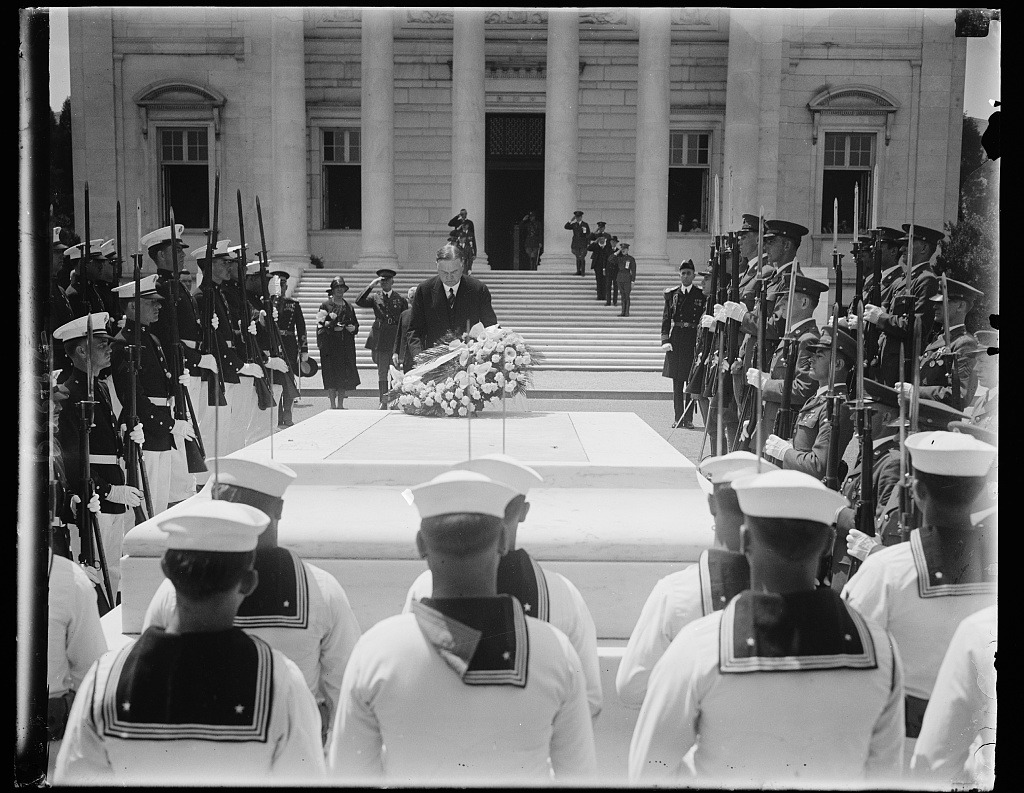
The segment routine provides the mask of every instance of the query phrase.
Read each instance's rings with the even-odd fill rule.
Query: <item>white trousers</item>
[[[97,523],[111,585],[111,590],[116,597],[119,588],[120,578],[120,565],[124,536],[134,525],[134,511],[128,507],[124,513],[116,514],[96,513]],[[74,560],[78,562],[81,551],[81,534],[77,526],[70,531],[71,539],[71,550]]]
[[[277,419],[283,391],[283,385],[273,384],[272,389],[276,406],[263,410],[256,409],[248,426],[244,445],[248,446],[269,436],[271,432],[277,428]]]
[[[180,448],[163,451],[144,451],[143,456],[148,479],[154,514],[158,514],[167,508],[168,504],[183,500],[195,494],[196,480],[195,475],[189,472],[184,443],[176,437],[175,442]]]
[[[227,398],[231,408],[231,417],[228,444],[229,449],[226,453],[230,453],[242,448],[246,445],[247,432],[255,414],[259,413],[254,378],[241,375],[239,384],[232,384],[228,386],[229,394]]]

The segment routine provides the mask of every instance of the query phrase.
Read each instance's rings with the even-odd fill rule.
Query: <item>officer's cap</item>
[[[766,240],[776,236],[780,236],[789,238],[799,243],[803,236],[807,235],[809,231],[807,228],[799,224],[783,220],[767,220],[765,223],[765,231],[763,235]]]
[[[620,242],[618,246],[622,249],[628,249],[631,245],[627,242]]]
[[[249,505],[221,500],[192,499],[168,516],[157,520],[156,527],[167,534],[167,549],[180,550],[218,552],[246,552],[255,549],[258,536],[267,528],[270,519],[264,512]]]
[[[290,273],[285,270],[274,270],[269,272],[271,276],[276,276],[283,280],[290,278]]]
[[[839,493],[828,488],[819,480],[805,473],[793,470],[778,470],[733,480],[732,485],[744,514],[753,517],[794,519],[807,520],[831,526],[838,508],[848,506],[846,498]]]
[[[597,226],[603,226],[607,225],[605,221],[598,221],[597,224]]]
[[[851,362],[856,359],[856,350],[857,344],[855,336],[851,335],[852,331],[847,331],[841,328],[837,329],[838,337],[838,352],[846,357]],[[809,350],[830,350],[832,345],[832,330],[830,326],[822,332],[819,342],[813,342],[807,345]]]
[[[958,432],[971,435],[979,440],[994,446],[998,446],[998,434],[994,431],[972,423],[968,420],[950,421],[946,429],[951,432]]]
[[[752,232],[757,233],[758,229],[758,223],[760,219],[758,215],[746,214],[742,214],[742,224],[736,233]]]
[[[920,428],[931,430],[941,430],[946,428],[951,421],[961,420],[967,417],[965,413],[941,402],[935,400],[920,398],[918,402],[918,423]],[[891,428],[900,428],[900,421],[898,417],[886,425]],[[905,424],[909,425],[909,404]]]
[[[580,217],[584,215],[584,212],[580,210],[575,210],[572,214],[576,217]]]
[[[968,434],[946,431],[916,432],[906,439],[906,445],[910,453],[912,463],[915,469],[927,473],[948,476],[982,477],[987,474],[997,454],[997,448]]]
[[[66,249],[63,255],[70,260],[77,260],[82,258],[84,255],[85,242],[81,242]],[[100,251],[105,241],[103,238],[99,238],[90,240],[90,248],[89,255],[90,259],[98,259],[105,257]]]
[[[170,241],[171,237],[171,228],[169,225],[148,233],[142,237],[140,241],[141,245],[147,249]],[[183,248],[190,247],[181,239],[184,232],[184,226],[179,223],[175,225],[175,236],[179,245]]]
[[[950,299],[962,299],[975,301],[984,296],[984,293],[970,285],[947,277],[947,289]],[[930,298],[931,301],[941,303],[945,301],[941,289],[938,293]]]
[[[475,471],[453,470],[441,474],[429,481],[406,490],[402,494],[408,503],[417,509],[422,519],[443,515],[472,513],[504,518],[507,505],[517,494],[516,490]]]
[[[206,463],[209,470],[214,473],[214,484],[226,484],[259,492],[275,498],[281,498],[288,487],[298,475],[289,467],[272,459],[264,459],[258,460],[234,457],[209,458]]]
[[[380,267],[375,272],[377,276],[384,277],[395,277],[397,274],[397,270],[392,267]]]
[[[89,315],[85,315],[76,318],[56,329],[53,334],[55,340],[64,342],[86,337],[88,333],[90,316],[93,336],[109,337],[106,327],[109,320],[109,314],[105,312],[98,312]]]
[[[914,224],[914,238],[933,244],[937,244],[945,238],[942,232],[926,227]],[[898,240],[904,242],[909,240],[910,224],[902,224],[903,233]]]
[[[678,267],[679,272],[685,269],[695,271],[695,266],[691,258],[681,261]]]
[[[543,478],[533,469],[521,463],[507,455],[494,453],[458,463],[453,468],[457,470],[472,471],[485,475],[494,481],[505,485],[511,488],[517,493],[524,496],[528,494],[531,487],[542,482]]]
[[[738,471],[748,471],[756,474],[758,461],[758,456],[750,452],[744,451],[735,451],[727,454],[706,458],[698,466],[698,471],[715,485],[726,481],[726,476]],[[761,472],[780,470],[774,464],[762,459],[761,464]]]
[[[213,258],[223,257],[229,258],[234,255],[230,239],[222,239],[217,241],[212,253]],[[191,256],[201,263],[206,258],[207,246],[198,246]],[[240,246],[235,246],[235,250],[240,249]]]
[[[906,233],[890,227],[880,226],[867,230],[870,235],[877,231],[881,242],[896,242],[906,238]]]
[[[151,275],[140,278],[138,296],[145,298],[163,300],[162,296],[157,291],[157,283],[158,277],[155,273]],[[111,290],[114,293],[122,300],[127,300],[134,299],[136,295],[135,285],[135,281],[131,280],[126,283]]]
[[[799,274],[795,274],[796,282],[794,286],[794,293],[800,293],[815,296],[828,291],[828,284],[807,277]],[[789,278],[785,274],[779,278],[778,282],[769,288],[768,299],[776,298],[784,295],[788,295],[789,289]]]

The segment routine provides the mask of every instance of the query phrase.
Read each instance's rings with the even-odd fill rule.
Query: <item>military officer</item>
[[[767,261],[774,269],[773,275],[779,280],[794,270],[799,274],[803,272],[796,260],[796,256],[803,239],[809,232],[807,228],[799,224],[788,221],[775,219],[765,221],[765,229],[763,235],[764,250]]]
[[[372,308],[375,317],[374,328],[374,359],[377,365],[380,409],[387,409],[387,394],[389,390],[388,376],[397,335],[399,322],[402,312],[409,307],[408,300],[394,290],[394,280],[397,273],[393,267],[383,267],[376,270],[377,277],[357,297],[355,303],[359,308]],[[372,292],[377,285],[381,288],[379,292]]]
[[[630,253],[630,244],[626,242],[619,242],[620,251],[616,279],[622,299],[622,310],[619,316],[628,317],[630,308],[632,284],[636,279],[636,261]]]
[[[572,232],[571,250],[576,259],[576,276],[585,276],[586,256],[590,240],[591,230],[589,224],[582,219],[585,212],[576,209],[573,214],[573,218],[565,224],[564,228]]]
[[[341,701],[328,756],[329,771],[339,782],[377,785],[474,785],[501,779],[504,784],[592,783],[596,765],[592,729],[580,659],[563,632],[527,614],[515,596],[497,594],[497,574],[506,510],[516,491],[475,471],[448,471],[404,493],[422,519],[415,544],[432,571],[432,596],[412,603],[411,612],[380,621],[362,636],[352,654],[342,685]]]
[[[984,525],[974,525],[971,515],[973,503],[986,487],[986,477],[996,456],[996,448],[965,434],[942,431],[931,431],[912,434],[906,441],[914,471],[913,498],[922,515],[921,528],[910,533],[910,540],[870,555],[844,588],[841,597],[860,613],[889,630],[899,646],[906,670],[906,757],[909,762],[946,648],[958,625],[967,616],[996,602],[997,580],[994,531]]]
[[[241,603],[233,625],[261,639],[293,661],[301,671],[320,713],[320,733],[324,743],[336,715],[341,682],[348,659],[360,635],[360,629],[345,592],[334,576],[302,560],[292,551],[279,545],[279,522],[284,506],[284,492],[297,476],[291,468],[273,460],[253,460],[231,457],[207,460],[208,467],[214,472],[210,494],[215,499],[250,505],[266,514],[270,522],[258,538],[254,567],[259,576],[256,589]],[[144,627],[168,628],[176,608],[175,587],[164,579],[146,611]]]
[[[609,244],[611,251],[605,262],[605,306],[618,305],[619,293],[617,279],[617,275],[621,254],[618,237],[613,235],[609,240]]]
[[[107,653],[90,669],[73,707],[54,775],[56,784],[129,785],[137,784],[262,785],[269,782],[317,784],[325,771],[315,703],[297,666],[282,653],[233,624],[237,610],[258,584],[254,561],[257,536],[268,526],[268,516],[249,505],[219,500],[196,499],[159,520],[157,527],[168,536],[161,567],[176,592],[177,605],[166,629],[149,627],[134,643]]]
[[[610,237],[603,229],[603,223],[598,223],[598,231],[593,234],[588,249],[591,253],[591,267],[595,275],[597,297],[599,301],[605,300],[607,287],[605,269],[608,260],[612,252]]]
[[[789,441],[770,434],[765,441],[765,455],[780,461],[783,469],[799,470],[822,480],[826,475],[829,449],[833,432],[837,432],[840,460],[852,438],[854,430],[852,418],[845,402],[848,382],[856,359],[856,340],[845,331],[837,328],[836,371],[831,374],[831,353],[833,341],[831,328],[826,328],[819,341],[807,345],[811,355],[809,374],[818,385],[817,392],[802,405],[797,416],[793,436]],[[828,396],[830,376],[836,393],[843,397],[837,417],[829,418]],[[844,477],[838,470],[839,481]]]
[[[288,296],[289,272],[285,270],[276,270],[271,272],[271,276],[277,276],[279,284],[279,295],[271,297],[279,329],[284,356],[287,361],[292,375],[297,377],[300,370],[300,356],[302,360],[308,359],[308,345],[305,324],[301,306],[297,300]],[[293,426],[292,405],[294,400],[286,399],[283,394],[280,402],[278,426],[283,427]]]
[[[693,427],[692,420],[695,401],[687,398],[686,384],[693,361],[698,327],[706,305],[704,294],[694,285],[695,269],[692,260],[688,259],[679,264],[680,286],[666,289],[661,331],[662,349],[666,352],[661,376],[671,378],[673,383],[674,426]]]
[[[973,353],[976,360],[975,367],[979,383],[977,389],[966,410],[972,424],[982,429],[994,432],[998,432],[998,395],[999,391],[998,378],[998,334],[994,331],[979,331],[975,334],[980,346]]]
[[[738,286],[739,290],[740,300],[746,307],[748,311],[754,311],[759,283],[757,279],[764,264],[758,257],[758,226],[760,219],[758,215],[743,214],[741,226],[736,233],[740,251],[741,259],[746,261],[746,269],[741,273]],[[761,258],[766,258],[763,249]]]
[[[64,292],[76,318],[89,313],[105,312],[116,321],[117,310],[110,312],[111,306],[117,302],[110,296],[109,285],[111,268],[105,255],[101,250],[105,240],[100,238],[90,240],[88,257],[82,262],[85,252],[85,242],[68,247],[64,252],[64,256],[75,275],[74,281]],[[84,277],[77,269],[80,264],[84,270]],[[85,283],[78,281],[81,276],[85,278]]]
[[[616,677],[616,688],[620,701],[628,707],[638,709],[642,704],[652,670],[681,630],[695,620],[724,608],[727,601],[750,586],[749,569],[746,558],[740,551],[740,527],[744,518],[731,484],[734,480],[758,472],[758,458],[749,452],[739,451],[716,457],[708,457],[699,464],[698,471],[712,482],[712,491],[708,496],[708,504],[714,520],[714,547],[702,551],[697,562],[659,580],[647,599],[621,659]],[[760,471],[779,470],[772,463],[761,460]]]
[[[740,544],[749,564],[751,588],[737,595],[721,610],[690,623],[679,633],[653,670],[630,746],[628,772],[632,784],[683,784],[706,780],[729,787],[754,788],[798,785],[824,787],[837,778],[855,786],[885,787],[900,776],[904,689],[900,657],[888,632],[845,604],[833,590],[814,586],[819,559],[832,540],[830,524],[844,497],[799,471],[774,471],[732,480],[744,518]],[[684,758],[693,746],[693,776],[686,773]]]
[[[906,235],[899,230],[889,227],[880,226],[868,230],[871,246],[862,246],[866,257],[859,265],[865,267],[864,290],[865,301],[872,290],[874,277],[873,264],[873,259],[875,232],[878,236],[881,268],[880,294],[884,296],[890,292],[893,283],[901,275],[900,261],[901,239]]]
[[[456,464],[453,469],[478,472],[515,490],[517,494],[509,503],[505,518],[506,545],[498,565],[497,593],[513,595],[522,605],[526,614],[551,624],[563,632],[575,649],[583,665],[591,717],[596,718],[603,707],[595,625],[590,612],[578,589],[563,575],[542,568],[525,549],[516,547],[518,526],[525,521],[531,505],[526,499],[531,487],[543,481],[538,473],[509,456],[501,454],[489,454]],[[404,611],[409,612],[413,601],[432,596],[432,575],[429,570],[419,576],[408,592]]]

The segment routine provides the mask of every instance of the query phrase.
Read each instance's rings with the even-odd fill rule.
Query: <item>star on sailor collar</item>
[[[502,655],[503,659],[507,661],[508,660],[510,659],[510,653],[509,651],[505,651]]]
[[[290,603],[290,601],[286,600],[282,602],[284,607],[289,607]]]
[[[530,603],[524,603],[523,606],[525,612],[529,612],[533,609]]]
[[[238,714],[242,714],[244,710],[244,706],[241,704],[236,704],[234,707],[235,712]]]
[[[130,710],[131,705],[130,701],[124,701],[121,706],[123,711],[125,712],[129,712]]]

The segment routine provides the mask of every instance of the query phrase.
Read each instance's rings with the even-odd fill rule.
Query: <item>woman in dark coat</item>
[[[320,305],[317,315],[317,340],[321,358],[321,368],[324,386],[327,391],[331,409],[344,409],[343,401],[348,390],[354,390],[360,382],[356,364],[355,338],[358,331],[358,321],[354,309],[343,297],[348,288],[343,278],[339,276],[333,279],[328,290],[328,300]]]

